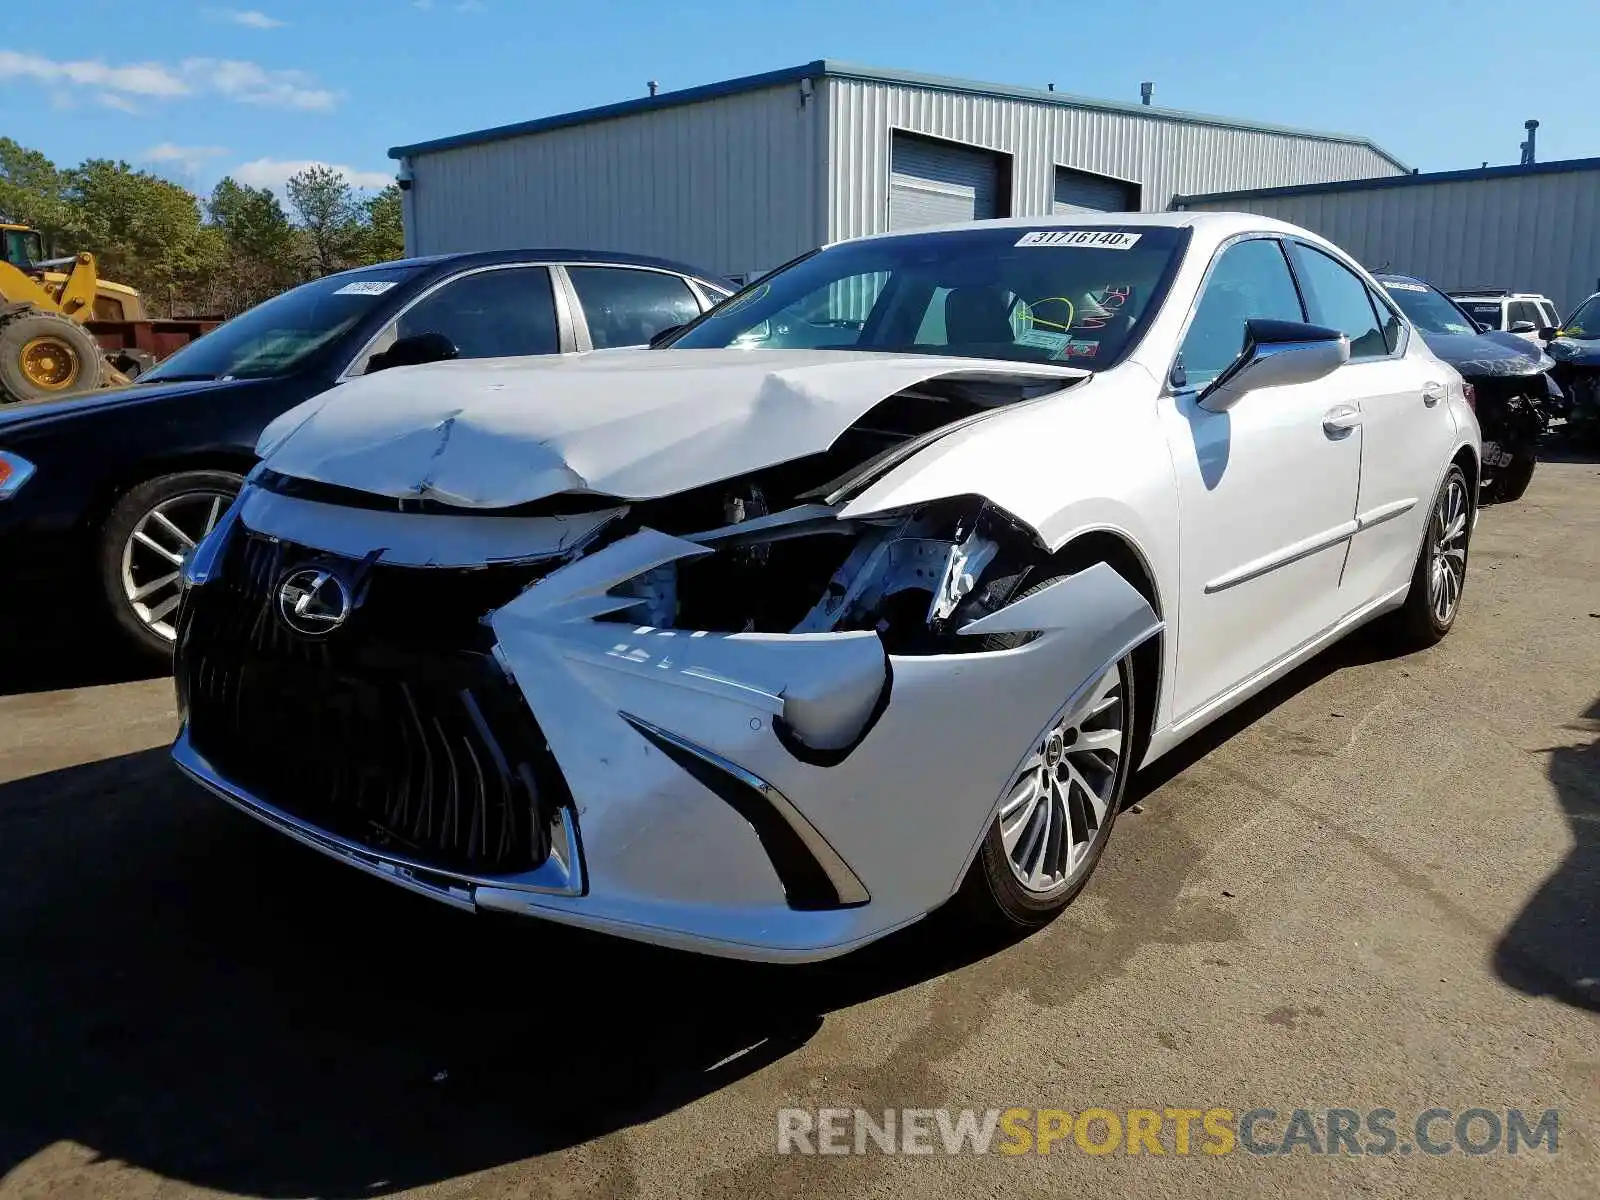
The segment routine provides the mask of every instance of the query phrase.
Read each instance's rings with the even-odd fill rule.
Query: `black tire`
[[[1434,609],[1430,589],[1430,571],[1439,536],[1439,522],[1436,517],[1442,501],[1454,484],[1461,489],[1467,503],[1465,535],[1462,545],[1462,588],[1464,592],[1466,565],[1469,558],[1474,509],[1467,480],[1461,468],[1453,463],[1429,508],[1425,532],[1404,606],[1394,614],[1389,623],[1389,630],[1403,650],[1423,649],[1436,644],[1449,633],[1460,610],[1459,595],[1445,620],[1440,619]]]
[[[104,376],[104,356],[100,346],[83,326],[65,316],[36,310],[27,310],[0,322],[0,403],[58,398],[96,389],[102,384]],[[24,350],[41,339],[47,339],[66,354],[65,377],[59,385],[46,386],[29,377],[23,368]]]
[[[223,498],[224,509],[244,484],[243,478],[233,472],[218,470],[192,470],[161,476],[140,484],[123,493],[111,510],[102,529],[97,567],[107,611],[122,638],[140,653],[169,661],[173,643],[148,623],[129,599],[123,577],[124,557],[135,531],[157,507],[176,500],[196,499],[195,507],[209,514],[212,506],[201,498]]]
[[[977,923],[999,931],[1018,931],[1042,927],[1060,913],[1085,887],[1103,853],[1124,800],[1127,784],[1133,769],[1135,751],[1142,741],[1137,725],[1137,703],[1133,654],[1127,655],[1118,665],[1124,738],[1107,804],[1107,813],[1096,832],[1085,859],[1058,888],[1042,895],[1025,888],[1013,871],[1004,843],[998,815],[990,824],[957,898],[957,906]],[[1054,570],[1017,593],[1018,601],[1072,572]],[[996,635],[985,640],[983,649],[1006,649],[1020,643],[1020,635]]]
[[[1537,455],[1531,453],[1514,458],[1509,465],[1498,469],[1487,491],[1487,499],[1493,502],[1510,502],[1520,499],[1525,493],[1530,484],[1538,462]]]

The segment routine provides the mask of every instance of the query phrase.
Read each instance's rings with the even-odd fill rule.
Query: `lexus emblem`
[[[348,619],[353,607],[349,590],[342,580],[330,571],[319,568],[303,568],[292,572],[283,578],[277,592],[277,609],[280,620],[291,630],[306,637],[321,637],[340,627]]]

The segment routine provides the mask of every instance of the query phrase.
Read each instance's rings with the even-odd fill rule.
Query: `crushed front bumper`
[[[177,658],[185,724],[172,753],[183,771],[226,801],[302,843],[367,872],[460,908],[513,912],[699,952],[769,961],[803,961],[840,955],[916,920],[944,902],[958,886],[1020,761],[1062,708],[1162,625],[1147,601],[1109,566],[1093,566],[976,622],[965,632],[1033,634],[1011,650],[889,656],[875,633],[721,634],[631,625],[612,619],[612,588],[653,565],[706,552],[692,543],[645,530],[553,571],[490,613],[480,634],[530,723],[494,722],[499,747],[510,760],[545,755],[559,772],[560,788],[538,788],[544,850],[514,870],[473,870],[430,853],[407,852],[391,830],[369,837],[373,819],[326,820],[328,796],[280,784],[272,795],[244,782],[258,773],[226,768],[207,741],[208,709],[238,703],[238,693],[215,683],[216,631],[265,628],[277,580],[298,553],[336,572],[356,562],[293,548],[256,583],[210,579],[189,590]],[[393,790],[424,778],[436,793],[474,776],[458,750],[443,774],[442,735],[423,738],[424,769],[396,737]],[[209,647],[194,614],[222,604],[220,585],[258,589],[259,621],[216,625]],[[365,649],[338,653],[341,677],[374,661]],[[268,652],[323,660],[274,632]],[[325,786],[334,797],[367,794],[348,779],[341,769]],[[288,740],[251,753],[295,756],[299,746]],[[359,627],[354,621],[318,648],[323,656]],[[495,757],[489,742],[473,742],[472,761]],[[209,679],[210,693],[184,680]]]

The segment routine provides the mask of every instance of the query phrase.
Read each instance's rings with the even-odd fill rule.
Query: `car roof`
[[[510,263],[549,263],[600,264],[661,269],[704,280],[733,290],[737,286],[717,274],[677,261],[628,252],[558,248],[522,248],[512,249],[460,252],[415,257],[367,265],[339,273],[346,276],[357,276],[366,272],[403,268],[428,267],[440,272],[450,269]]]
[[[854,242],[982,229],[1005,228],[1036,229],[1090,227],[1141,227],[1187,228],[1208,234],[1217,242],[1238,232],[1274,232],[1306,236],[1318,241],[1325,240],[1299,226],[1257,214],[1238,212],[1097,212],[1011,217],[972,221],[868,235],[848,240]]]
[[[1479,300],[1498,300],[1502,299],[1515,300],[1545,300],[1549,298],[1541,293],[1514,292],[1495,289],[1459,289],[1446,293],[1455,298]]]

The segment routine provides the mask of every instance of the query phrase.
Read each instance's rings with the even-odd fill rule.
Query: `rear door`
[[[1299,241],[1290,241],[1290,254],[1312,322],[1341,330],[1351,339],[1351,360],[1327,381],[1334,386],[1329,403],[1355,408],[1361,431],[1360,487],[1355,516],[1357,528],[1350,541],[1339,585],[1346,613],[1405,583],[1412,569],[1433,488],[1454,440],[1454,426],[1444,399],[1454,371],[1425,353],[1409,353],[1411,332],[1389,300],[1367,284],[1349,264],[1322,249]]]
[[[563,268],[576,297],[578,314],[577,326],[578,349],[605,349],[646,346],[658,332],[693,320],[702,312],[701,300],[683,277],[667,271],[623,266],[570,264]]]

